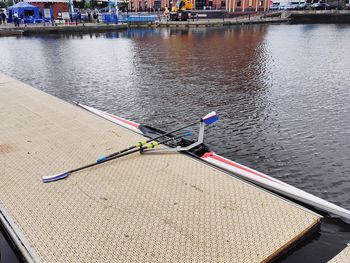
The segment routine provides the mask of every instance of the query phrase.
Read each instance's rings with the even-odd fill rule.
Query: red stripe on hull
[[[211,152],[206,152],[201,158],[205,159],[206,158],[213,158],[213,159],[226,164],[234,167],[245,171],[255,175],[271,181],[276,183],[281,184],[279,181],[273,179],[248,168],[233,162]]]
[[[135,123],[134,122],[123,119],[108,113],[106,113],[108,116],[113,118],[117,120],[125,123],[134,127],[138,129],[139,128],[139,124]]]

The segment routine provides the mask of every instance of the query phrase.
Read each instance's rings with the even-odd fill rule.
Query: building
[[[190,0],[197,11],[198,10],[225,10],[229,12],[250,12],[265,11],[269,9],[270,0]],[[175,4],[177,0],[129,0],[129,10],[137,12],[150,11],[157,11],[162,9],[165,7],[171,7]]]
[[[53,19],[57,19],[59,11],[60,13],[65,12],[69,12],[69,5],[68,0],[24,0],[24,1],[29,3],[40,8],[42,15],[46,18],[48,18],[50,13],[50,15]]]
[[[252,12],[265,11],[269,10],[270,0],[226,0],[225,3],[225,9],[230,12]]]

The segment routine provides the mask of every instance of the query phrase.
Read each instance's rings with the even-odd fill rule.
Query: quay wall
[[[290,20],[290,22],[294,24],[299,23],[350,23],[350,10],[308,10],[310,11],[296,12],[291,12],[289,16]]]
[[[192,27],[215,27],[235,25],[257,24],[266,23],[285,23],[289,21],[289,18],[285,16],[285,13],[277,12],[259,13],[252,14],[250,13],[246,15],[232,18],[202,19],[185,21],[169,21],[163,20],[152,22],[133,22],[114,24],[109,24],[99,23],[101,24],[91,23],[81,24],[75,25],[75,23],[67,24],[48,24],[44,25],[36,24],[21,26],[17,28],[10,24],[0,27],[0,36],[8,36],[37,34],[50,33],[75,33],[98,32],[104,32],[120,30],[124,30],[128,28],[153,27],[177,27],[181,28]]]
[[[50,25],[44,26],[40,25],[40,26],[36,25],[32,26],[22,26],[18,28],[14,27],[11,25],[7,27],[0,28],[0,36],[8,36],[29,35],[34,34],[57,33],[75,33],[98,32],[106,32],[113,31],[126,30],[128,26],[127,24],[79,24],[77,25]]]
[[[242,25],[256,24],[277,23],[286,23],[290,20],[285,18],[281,18],[275,19],[272,18],[268,19],[263,19],[253,20],[255,19],[247,20],[249,19],[241,20],[216,20],[194,21],[180,22],[170,21],[158,24],[154,26],[161,27],[172,27],[170,28],[177,27],[181,28],[186,27],[217,27],[221,26]]]
[[[23,30],[23,34],[50,33],[81,33],[88,32],[109,31],[122,30],[127,28],[127,24],[80,24],[82,25],[70,26],[52,26],[44,27],[46,26],[36,27],[24,27]]]

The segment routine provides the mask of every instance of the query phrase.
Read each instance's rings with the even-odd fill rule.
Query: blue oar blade
[[[211,112],[202,118],[202,121],[207,125],[209,125],[217,121],[218,119],[219,121],[219,118],[216,112],[214,111],[212,112]]]
[[[98,158],[96,162],[99,163],[104,162],[107,158],[104,156],[102,156]]]
[[[43,176],[42,181],[43,179],[43,183],[47,183],[52,182],[63,179],[69,176],[70,174],[69,172],[66,172],[62,173],[54,175],[47,176]]]
[[[192,132],[188,130],[185,130],[183,134],[184,137],[188,137],[192,136]]]

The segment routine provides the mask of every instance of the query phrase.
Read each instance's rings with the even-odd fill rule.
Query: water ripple
[[[209,129],[205,139],[212,149],[225,156],[269,174],[326,199],[350,209],[350,174],[349,104],[350,93],[347,73],[350,66],[350,53],[344,51],[350,40],[350,28],[333,25],[272,25],[261,26],[234,27],[223,29],[136,29],[121,33],[78,35],[51,35],[39,37],[0,38],[0,70],[45,91],[68,101],[77,100],[104,110],[144,123],[167,129],[187,123],[212,110],[218,111],[222,121]],[[30,59],[22,54],[24,50],[30,53]]]

